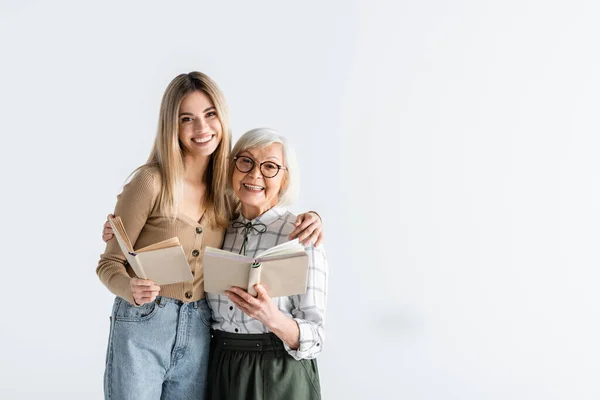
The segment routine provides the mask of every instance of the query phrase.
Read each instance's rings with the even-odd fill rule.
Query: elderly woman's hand
[[[322,222],[320,216],[314,212],[309,212],[298,215],[294,224],[296,228],[294,230],[289,236],[289,240],[294,240],[297,236],[299,241],[302,245],[307,246],[314,243],[315,247],[319,245],[323,242],[323,233]]]
[[[244,290],[238,287],[232,287],[230,291],[225,291],[225,293],[231,301],[247,315],[258,320],[268,327],[282,314],[277,307],[272,301],[265,288],[260,284],[256,284],[255,287],[257,294],[256,298],[252,296]]]
[[[230,291],[225,291],[230,300],[247,315],[258,320],[266,326],[292,349],[298,349],[300,344],[299,340],[300,332],[297,322],[283,314],[272,301],[265,288],[260,284],[256,284],[257,298],[253,297],[244,290],[238,287],[232,287]]]

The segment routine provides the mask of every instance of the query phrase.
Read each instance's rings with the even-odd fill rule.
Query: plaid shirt
[[[275,298],[271,299],[283,313],[297,322],[300,332],[299,342],[301,346],[296,350],[292,349],[284,343],[286,351],[297,360],[314,358],[320,353],[325,337],[324,325],[326,301],[328,266],[325,253],[322,245],[316,248],[311,245],[304,248],[308,254],[309,264],[307,283],[307,290],[305,294]],[[259,253],[277,245],[288,241],[288,236],[294,229],[295,216],[284,208],[276,206],[250,222],[264,224],[267,228],[263,234],[252,230],[248,236],[245,254],[252,257]],[[234,333],[249,334],[270,332],[268,328],[259,321],[248,316],[233,303],[227,296],[207,293],[206,298],[213,312],[213,329]],[[239,253],[244,241],[244,228],[233,228],[232,224],[238,221],[244,223],[249,222],[241,215],[229,225],[225,236],[223,250]]]

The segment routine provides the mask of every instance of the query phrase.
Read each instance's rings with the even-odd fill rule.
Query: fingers
[[[257,292],[257,297],[263,299],[261,298],[269,299],[268,293],[267,292],[265,288],[261,284],[257,284],[254,286]]]
[[[102,239],[105,242],[107,242],[114,237],[114,234],[109,222],[107,221],[106,221],[103,226]],[[110,217],[113,214],[109,214]]]
[[[233,287],[229,290],[231,291],[226,291],[226,293],[228,292],[232,293],[237,296],[242,300],[251,305],[253,305],[257,304],[257,300],[252,296],[244,290],[238,287]]]
[[[132,292],[133,297],[136,304],[141,305],[145,303],[151,302],[154,301],[159,294],[159,290],[153,290],[151,291],[136,291]]]
[[[153,281],[136,278],[131,278],[130,283],[130,288],[135,302],[139,305],[154,301],[160,292],[160,286],[156,285]]]
[[[130,286],[153,286],[156,284],[151,280],[143,279],[134,277],[130,279]]]
[[[315,216],[309,213],[310,214],[302,214],[297,217],[295,224],[296,228],[294,230],[288,237],[291,241],[292,240],[309,227],[313,226],[308,234],[312,233],[312,232],[316,227],[320,226],[320,220]],[[298,241],[301,241],[300,236]]]
[[[320,225],[320,222],[316,216],[310,214],[306,214],[305,218],[302,221],[296,228],[298,230],[304,230],[310,226],[315,224]]]
[[[315,247],[317,247],[323,243],[324,239],[324,235],[322,229],[319,234],[315,243]]]
[[[311,225],[302,232],[298,237],[298,241],[305,246],[312,243],[309,239],[314,232],[319,228],[315,228],[315,225]]]
[[[237,304],[240,302],[242,302],[243,304],[244,300],[241,296],[231,290],[226,290],[225,293],[226,296],[230,298],[228,299],[232,301],[236,304]]]
[[[134,300],[137,305],[141,305],[155,301],[157,296],[158,296],[158,293],[148,296],[141,296],[135,297],[134,295]]]
[[[294,224],[294,226],[298,226],[303,222],[305,214],[301,214],[299,215],[298,215]]]
[[[137,289],[131,292],[136,298],[143,297],[150,297],[154,296],[155,297],[160,293],[160,289],[148,290]]]
[[[141,292],[160,291],[160,286],[156,285],[153,281],[136,278],[132,278],[130,281],[130,287],[133,292]]]
[[[236,304],[236,306],[240,307],[241,308],[245,308],[247,304],[246,303],[240,296],[230,291],[225,291],[226,294],[230,300]]]
[[[225,293],[228,298],[233,302],[240,307],[241,307],[241,304],[245,304],[245,303],[241,297],[235,293],[231,291],[226,290]]]
[[[114,218],[114,215],[112,214],[108,214],[107,219],[107,223],[110,218]]]
[[[289,240],[291,240],[295,239],[302,230],[298,227],[300,226],[304,219],[302,215],[299,215],[296,220],[294,224],[295,228],[290,234],[288,237]]]
[[[253,310],[249,304],[242,297],[235,293],[231,291],[225,291],[226,294],[231,301],[240,309],[247,315],[254,318],[254,314]]]
[[[322,234],[322,229],[319,228],[314,230],[309,234],[303,234],[301,239],[300,237],[299,240],[301,240],[301,244],[305,246],[308,246],[315,243],[315,247],[317,241]],[[308,232],[308,229],[307,231],[304,232]]]

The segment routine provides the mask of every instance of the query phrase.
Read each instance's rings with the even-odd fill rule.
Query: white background
[[[299,155],[302,178],[301,201],[293,211],[316,209],[323,215],[331,271],[327,345],[318,360],[325,399],[600,399],[599,244],[600,238],[599,130],[600,86],[600,8],[595,1],[471,0],[371,1],[191,1],[0,1],[0,105],[2,212],[2,312],[0,322],[0,397],[4,399],[100,399],[112,297],[94,273],[102,249],[101,228],[128,174],[147,159],[154,136],[160,99],[169,81],[179,73],[200,70],[217,80],[230,104],[235,140],[247,129],[269,125],[289,137]]]

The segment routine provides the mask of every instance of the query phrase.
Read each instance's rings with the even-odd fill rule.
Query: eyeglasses
[[[286,168],[271,161],[266,161],[259,164],[260,171],[265,178],[272,178],[276,176],[281,169],[286,169]],[[234,158],[236,167],[239,171],[243,173],[247,173],[253,170],[256,163],[252,158],[245,156],[238,156]]]

